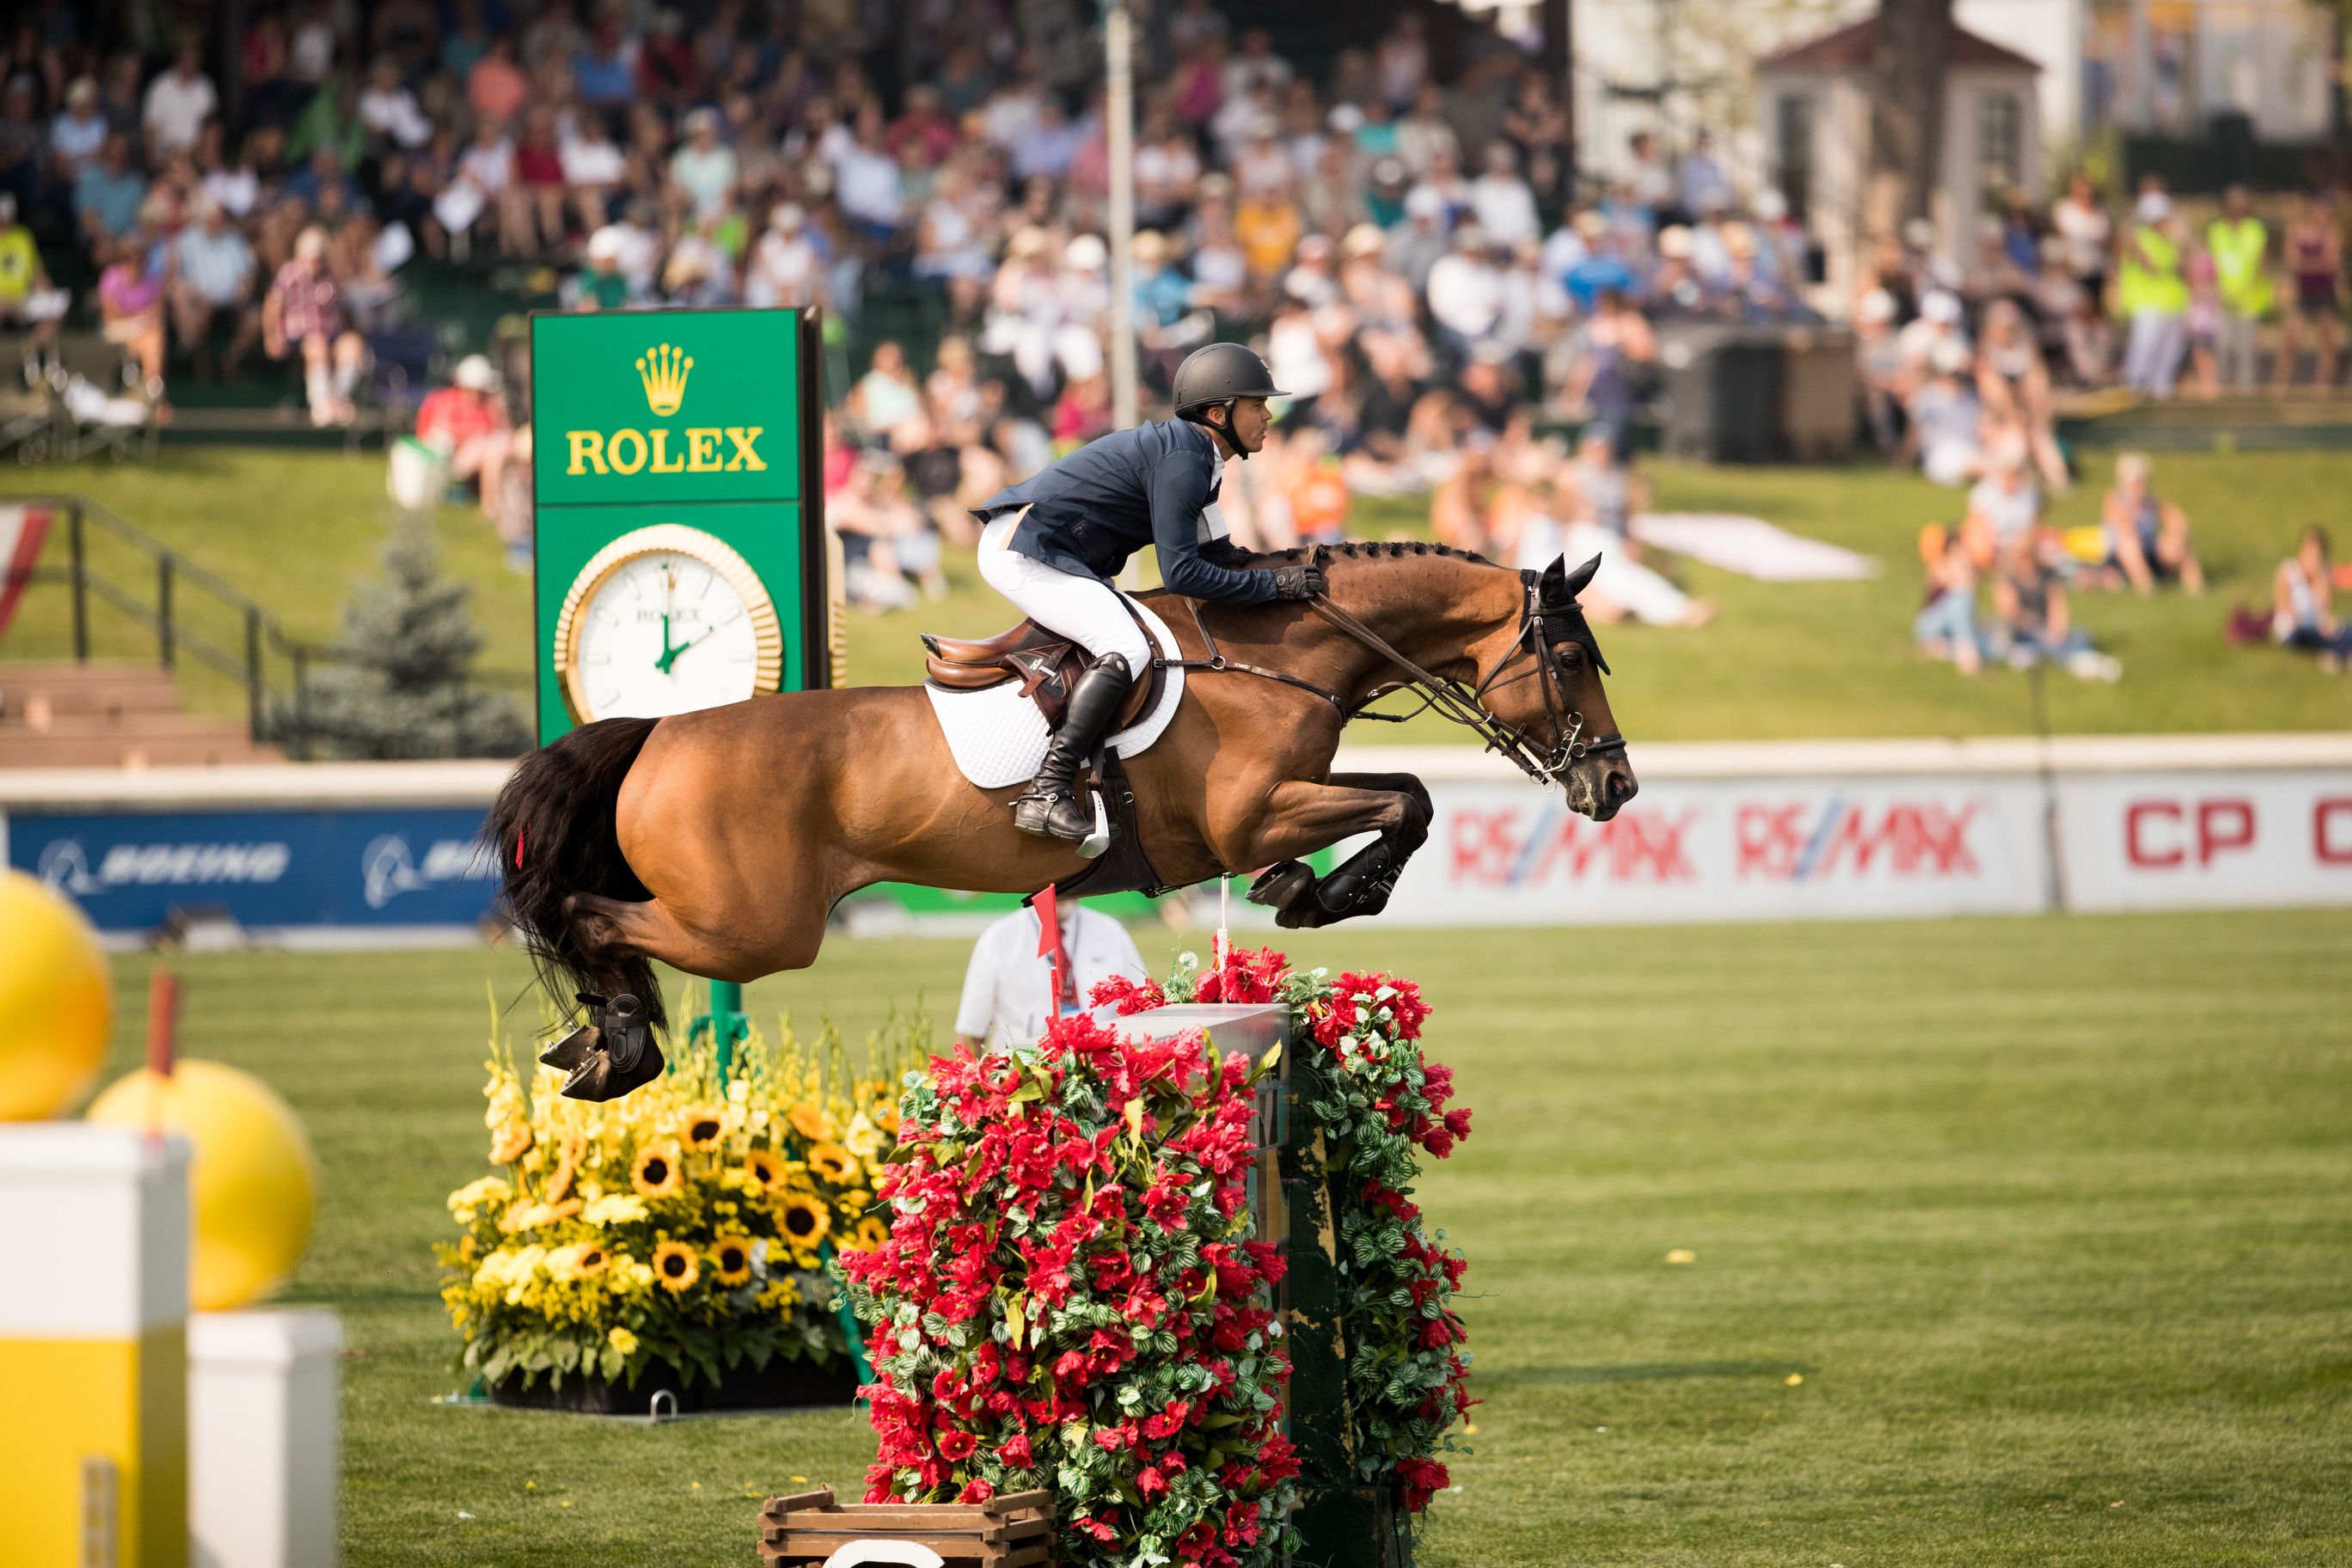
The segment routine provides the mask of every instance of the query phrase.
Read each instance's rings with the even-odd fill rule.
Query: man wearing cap
[[[1245,605],[1310,598],[1324,591],[1323,573],[1308,563],[1251,570],[1231,541],[1218,501],[1223,464],[1261,449],[1270,423],[1266,400],[1282,395],[1259,356],[1236,343],[1212,343],[1189,355],[1173,378],[1174,420],[1151,422],[1098,438],[1027,480],[1001,491],[972,510],[983,526],[978,559],[982,577],[1037,624],[1083,645],[1095,658],[1070,692],[1064,724],[1053,739],[1036,778],[1014,805],[1016,827],[1024,832],[1083,844],[1094,825],[1073,789],[1076,770],[1098,745],[1135,679],[1150,665],[1151,647],[1110,583],[1132,553],[1151,544],[1166,585],[1176,594],[1213,603]]]
[[[2184,323],[2189,294],[2182,275],[2181,250],[2174,233],[2172,203],[2160,188],[2148,188],[2140,195],[2134,212],[2137,222],[2123,246],[2118,282],[2119,303],[2130,324],[2125,361],[2125,383],[2131,390],[2168,399],[2186,344]]]
[[[453,479],[479,479],[480,508],[485,518],[504,535],[499,503],[503,472],[511,452],[512,436],[499,397],[499,376],[487,357],[476,353],[460,359],[452,375],[453,384],[429,393],[419,407],[416,421],[416,439],[439,452]],[[508,540],[510,566],[519,542]],[[524,546],[524,569],[528,569],[528,546]]]

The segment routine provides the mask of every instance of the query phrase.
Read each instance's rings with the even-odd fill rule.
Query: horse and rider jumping
[[[1612,817],[1638,788],[1601,684],[1607,667],[1575,598],[1598,563],[1521,574],[1438,545],[1347,544],[1255,555],[1232,544],[1217,500],[1223,468],[1263,446],[1275,387],[1262,360],[1238,344],[1212,344],[1187,358],[1173,385],[1177,417],[1104,437],[980,507],[982,575],[1034,622],[1089,651],[1036,776],[1025,788],[982,789],[964,778],[921,687],[784,692],[666,718],[613,718],[583,726],[522,760],[484,826],[504,871],[506,905],[545,977],[591,997],[635,995],[638,1029],[665,1023],[653,960],[709,979],[744,982],[814,962],[833,905],[855,889],[881,881],[1024,894],[1085,878],[1101,839],[1076,778],[1155,657],[1192,672],[1173,717],[1156,742],[1125,762],[1140,875],[1085,892],[1170,889],[1264,867],[1248,895],[1292,929],[1379,912],[1432,821],[1430,795],[1412,774],[1330,773],[1343,725],[1378,698],[1408,688],[1598,823]],[[1144,544],[1156,547],[1165,589],[1138,596],[1159,610],[1179,647],[1160,657],[1109,582]],[[592,1087],[597,1099],[625,1092],[660,1069],[657,1048]],[[1380,837],[1319,879],[1305,857],[1366,831]]]

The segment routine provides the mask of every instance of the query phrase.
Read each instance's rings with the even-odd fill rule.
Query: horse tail
[[[504,785],[482,829],[482,841],[496,853],[503,877],[502,911],[522,935],[542,985],[567,1013],[574,993],[632,994],[644,1003],[652,1026],[667,1024],[658,982],[649,958],[614,950],[613,922],[583,909],[582,896],[639,903],[653,897],[623,857],[616,837],[615,812],[618,791],[658,720],[618,717],[584,725],[524,757]]]

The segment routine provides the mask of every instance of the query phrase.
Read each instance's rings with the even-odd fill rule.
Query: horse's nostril
[[[1630,798],[1634,795],[1636,787],[1630,774],[1613,772],[1605,776],[1604,790],[1606,798],[1613,802],[1621,802]]]

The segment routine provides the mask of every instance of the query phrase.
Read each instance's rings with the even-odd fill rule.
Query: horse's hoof
[[[619,1099],[662,1074],[666,1062],[658,1045],[649,1038],[645,1040],[635,1061],[625,1068],[617,1066],[609,1052],[599,1049],[572,1072],[561,1091],[564,1098],[591,1101],[607,1101]]]
[[[1269,868],[1255,879],[1245,896],[1248,901],[1285,910],[1306,896],[1315,884],[1316,875],[1312,868],[1301,860],[1286,860]]]
[[[1316,929],[1330,922],[1333,917],[1324,911],[1309,898],[1278,910],[1276,917],[1277,927],[1287,930]]]

